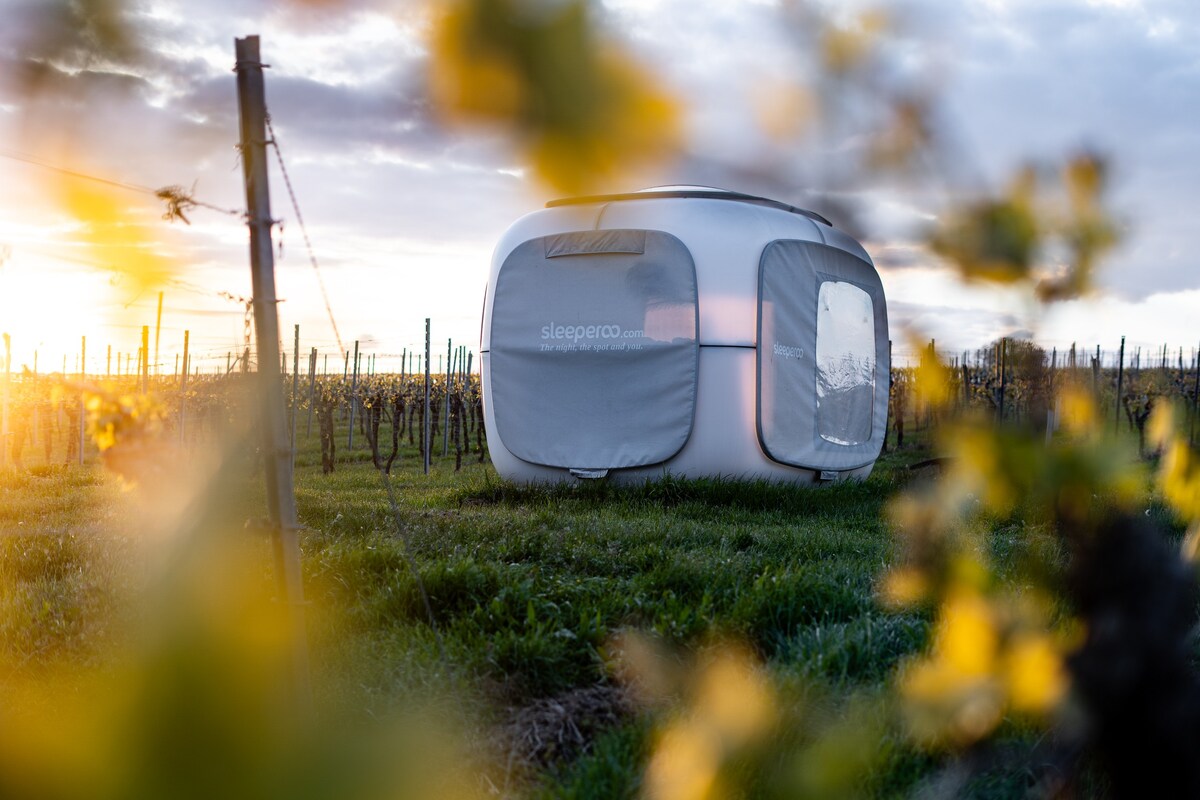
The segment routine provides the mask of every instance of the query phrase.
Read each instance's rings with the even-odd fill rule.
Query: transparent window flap
[[[843,446],[859,445],[871,439],[876,367],[874,315],[871,297],[864,291],[850,282],[826,281],[820,284],[817,302],[817,329],[815,355],[816,377],[816,423],[818,435],[826,441]]]

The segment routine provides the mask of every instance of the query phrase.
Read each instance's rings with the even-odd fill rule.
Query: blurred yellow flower
[[[887,29],[889,22],[887,15],[882,10],[875,9],[862,12],[846,26],[842,27],[831,25],[827,26],[820,41],[820,49],[822,64],[828,72],[836,76],[848,73],[858,68],[866,62],[880,37]]]
[[[1068,681],[1059,651],[1050,637],[1043,633],[1021,633],[1014,635],[1005,655],[1005,677],[1013,710],[1021,713],[1043,714],[1051,710],[1061,701],[1068,687]]]
[[[431,33],[430,90],[436,107],[450,122],[479,122],[501,126],[514,136],[538,178],[563,192],[584,193],[672,154],[679,144],[680,128],[678,105],[652,76],[611,43],[601,41],[584,0],[568,0],[550,5],[532,0],[456,0],[439,5]]]
[[[1196,562],[1200,553],[1200,521],[1196,521],[1190,526],[1181,543],[1181,552],[1185,560],[1192,562]]]
[[[1013,482],[1013,477],[1005,467],[1001,451],[1001,444],[990,429],[977,426],[963,425],[958,427],[946,438],[951,442],[956,459],[953,477],[962,482],[969,492],[976,493],[986,508],[997,515],[1004,515],[1011,511],[1019,499],[1019,494]]]
[[[899,687],[911,736],[928,746],[966,746],[990,734],[1008,711],[1042,716],[1054,710],[1066,694],[1068,680],[1062,658],[1063,644],[1047,630],[1045,610],[1040,603],[1004,596],[989,597],[961,585],[950,587],[935,623],[931,650],[927,656],[910,661],[900,675]]]
[[[128,290],[135,295],[162,285],[171,277],[173,266],[147,231],[147,224],[141,217],[128,209],[128,196],[108,187],[85,182],[71,177],[64,177],[57,184],[58,194],[66,211],[79,223],[79,229],[74,235],[92,250],[91,257],[107,269],[130,279]]]
[[[1058,406],[1061,415],[1060,419],[1063,428],[1072,434],[1079,435],[1095,432],[1098,413],[1092,394],[1077,384],[1068,383],[1060,391],[1058,395]]]
[[[923,346],[914,338],[910,338],[910,345],[921,353],[916,372],[915,392],[918,403],[931,408],[937,409],[946,405],[953,397],[952,375],[950,371],[940,360],[932,346]]]
[[[1146,435],[1147,443],[1153,448],[1157,449],[1165,447],[1174,436],[1176,428],[1174,406],[1169,403],[1161,403],[1156,405],[1146,425]]]
[[[718,745],[706,729],[680,720],[665,731],[649,763],[645,776],[645,796],[654,800],[702,800],[711,796],[721,755]]]
[[[717,781],[721,764],[748,745],[764,736],[776,723],[775,696],[764,673],[749,651],[739,645],[726,644],[709,653],[711,660],[700,668],[689,705],[662,733],[651,757],[645,774],[644,795],[655,800],[699,800],[724,796]]]
[[[930,590],[930,582],[927,575],[922,571],[912,567],[901,567],[890,571],[884,578],[880,591],[881,598],[885,604],[894,609],[901,609],[910,607],[917,604],[926,599]]]
[[[1176,411],[1171,403],[1162,403],[1156,407],[1147,425],[1147,440],[1162,453],[1157,474],[1157,483],[1165,501],[1182,519],[1193,523],[1200,522],[1200,462],[1186,440],[1177,434]],[[1194,547],[1185,538],[1185,548]]]
[[[965,678],[978,678],[989,674],[992,668],[998,644],[998,636],[992,611],[983,598],[973,593],[958,591],[947,598],[934,634],[934,651],[956,674]]]

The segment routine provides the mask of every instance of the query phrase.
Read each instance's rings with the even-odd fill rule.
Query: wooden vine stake
[[[1125,346],[1125,336],[1122,336],[1118,355],[1118,370],[1116,387],[1115,410],[1114,414],[1115,420],[1115,424],[1114,433],[1119,433],[1120,428],[1121,412],[1123,401],[1122,397],[1123,389],[1125,358],[1124,360]]]
[[[425,318],[425,353],[424,394],[422,440],[423,462],[423,474],[428,475],[430,470],[431,456],[431,383],[430,365],[431,359],[430,318]]]
[[[9,333],[3,333],[4,350],[2,396],[0,400],[0,467],[7,466],[9,447],[9,413],[10,391],[11,355],[11,341]]]
[[[272,228],[266,154],[265,91],[258,35],[235,40],[241,159],[243,165],[250,244],[255,330],[258,347],[257,393],[260,400],[268,505],[275,543],[276,574],[288,606],[293,652],[293,686],[299,711],[308,716],[313,712],[308,659],[297,515],[283,385],[280,374],[279,331],[271,233]]]
[[[299,361],[300,327],[297,323],[294,328],[293,373],[289,442],[291,453],[291,463],[293,470],[295,465],[297,418],[299,411]]]
[[[180,397],[179,406],[178,442],[181,448],[184,442],[186,419],[186,398],[189,358],[190,330],[184,330],[183,363],[180,379],[179,393]]]
[[[78,403],[78,463],[81,467],[84,463],[84,448],[86,436],[86,415],[84,386],[86,382],[86,336],[82,336],[81,341],[81,349],[79,379],[80,385]]]

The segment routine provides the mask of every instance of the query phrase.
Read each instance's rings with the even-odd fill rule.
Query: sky
[[[477,348],[482,300],[492,249],[507,226],[559,194],[535,180],[502,130],[445,127],[426,97],[426,16],[415,2],[372,0],[328,4],[258,0],[127,0],[149,56],[136,70],[108,65],[42,64],[37,92],[22,91],[18,76],[41,0],[0,0],[6,25],[0,39],[0,261],[0,329],[12,335],[14,367],[32,364],[36,349],[41,370],[73,369],[86,336],[89,371],[104,372],[107,353],[136,354],[142,325],[154,326],[158,290],[164,295],[159,364],[168,374],[188,329],[195,365],[220,370],[246,341],[244,299],[250,295],[247,230],[236,213],[243,208],[232,40],[251,33],[261,35],[268,107],[300,213],[293,207],[278,163],[271,166],[272,215],[282,221],[276,270],[285,350],[292,351],[292,325],[301,325],[302,353],[313,347],[340,369],[341,355],[320,287],[323,282],[341,341],[377,355],[380,370],[398,369],[400,353],[421,349],[425,317],[431,318],[435,354],[453,342]],[[846,97],[843,123],[800,133],[773,133],[772,122],[788,115],[788,88],[813,70],[810,41],[790,5],[761,0],[602,0],[593,8],[597,21],[678,98],[685,109],[685,146],[677,158],[631,174],[623,188],[696,183],[750,192],[817,209],[862,239],[884,278],[893,340],[935,338],[943,352],[971,351],[1002,335],[1032,336],[1047,346],[1115,349],[1124,334],[1132,347],[1182,346],[1187,358],[1200,339],[1200,228],[1193,222],[1200,183],[1200,6],[1191,0],[999,0],[884,3],[890,23],[881,91],[915,86],[937,98],[935,121],[944,163],[914,176],[843,174],[863,145],[856,118],[870,118],[869,99]],[[1104,262],[1092,297],[1042,309],[1016,290],[963,285],[921,244],[925,230],[971,191],[999,191],[1016,168],[1032,159],[1052,162],[1084,149],[1105,155],[1110,165],[1110,205],[1121,226],[1122,243]],[[163,285],[148,287],[112,264],[63,206],[76,179],[62,170],[104,178],[120,186],[83,181],[121,205],[127,229],[168,273]],[[179,184],[213,207],[189,211],[190,225],[162,220],[163,205],[144,190]],[[828,19],[857,12],[854,3],[813,4]],[[315,271],[301,235],[302,215],[318,267]]]

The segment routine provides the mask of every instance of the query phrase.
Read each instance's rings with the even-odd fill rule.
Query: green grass
[[[924,644],[929,620],[918,614],[889,614],[875,601],[874,586],[891,557],[893,541],[881,520],[882,505],[910,478],[906,465],[928,454],[915,449],[885,456],[868,482],[809,489],[719,480],[689,481],[669,479],[634,489],[597,485],[522,488],[500,481],[490,466],[470,455],[462,472],[453,472],[453,457],[435,459],[431,475],[422,475],[416,450],[406,448],[391,478],[401,507],[395,520],[362,438],[349,452],[342,431],[337,472],[322,476],[316,436],[301,441],[296,475],[317,694],[324,713],[376,718],[432,694],[458,696],[485,731],[546,700],[614,682],[605,655],[614,634],[629,629],[642,630],[678,654],[725,636],[745,641],[783,681],[818,686],[834,707],[857,694],[882,692],[896,663]],[[0,641],[9,660],[35,662],[46,654],[92,657],[111,617],[124,613],[130,580],[116,566],[127,555],[121,534],[131,522],[120,489],[96,467],[3,477],[6,498],[0,505]],[[623,710],[567,758],[532,759],[512,777],[534,797],[634,797],[651,738],[648,719]],[[881,795],[904,794],[929,771],[930,761],[890,738],[883,772],[874,784]],[[435,609],[436,632],[430,627],[407,549]],[[245,499],[248,517],[261,512],[261,491],[252,479]]]

